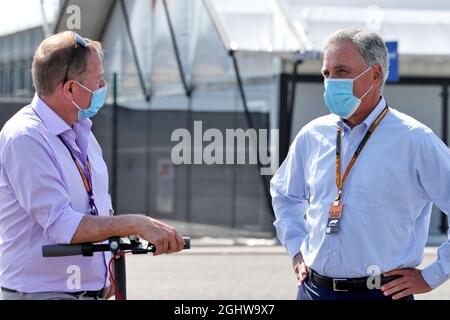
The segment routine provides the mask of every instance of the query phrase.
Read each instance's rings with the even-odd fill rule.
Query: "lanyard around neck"
[[[345,172],[343,177],[341,181],[341,156],[342,134],[342,128],[339,127],[337,131],[336,154],[336,185],[338,189],[338,193],[336,197],[335,201],[341,201],[341,197],[343,185],[350,172],[361,152],[365,146],[368,140],[371,136],[379,124],[387,114],[389,110],[387,105],[383,110],[378,116],[372,124],[362,140],[359,145],[352,157],[345,171]]]
[[[86,176],[80,161],[73,155],[71,150],[64,140],[61,136],[58,136],[59,138],[68,150],[72,158],[76,165],[83,182],[85,188],[89,198],[89,202],[91,209],[91,214],[97,215],[97,209],[95,205],[94,198],[94,196],[92,186],[92,179],[91,168],[90,163],[88,158],[86,161],[86,165],[88,173],[88,176]]]

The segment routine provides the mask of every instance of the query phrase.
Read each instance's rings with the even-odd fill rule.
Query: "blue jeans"
[[[391,300],[392,302],[392,297],[388,296],[384,296],[383,292],[381,290],[377,289],[358,292],[336,292],[320,286],[318,284],[314,283],[308,278],[298,289],[297,300]],[[402,300],[414,300],[414,296],[410,295],[401,299]]]

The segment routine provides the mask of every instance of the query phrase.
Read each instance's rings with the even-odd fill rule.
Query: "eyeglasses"
[[[76,50],[78,47],[78,45],[82,47],[87,48],[88,46],[88,44],[86,40],[78,34],[76,33],[74,33],[75,39],[76,41],[75,46],[72,51],[67,67],[65,74],[64,82],[62,83],[66,83],[68,79],[68,76],[69,70],[74,58]]]

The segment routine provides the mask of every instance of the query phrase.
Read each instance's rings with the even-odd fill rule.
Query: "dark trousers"
[[[384,296],[383,291],[376,289],[358,292],[336,292],[327,288],[322,287],[315,283],[313,283],[309,278],[298,288],[297,300],[391,300],[392,302],[392,297],[388,296]],[[401,299],[402,300],[414,300],[414,296],[410,295]]]

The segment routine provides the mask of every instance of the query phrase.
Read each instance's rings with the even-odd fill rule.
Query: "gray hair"
[[[85,38],[88,45],[88,50],[75,50],[76,43],[75,34],[70,31],[65,31],[51,36],[43,40],[37,49],[34,55],[32,65],[32,80],[37,93],[41,96],[45,96],[51,94],[56,88],[60,84],[64,81],[66,70],[70,61],[72,54],[73,58],[68,74],[68,80],[79,78],[83,76],[87,68],[87,57],[89,50],[96,50],[101,57],[103,57],[103,52],[100,42],[95,41]]]
[[[335,45],[347,42],[353,43],[359,51],[363,59],[368,66],[372,66],[378,63],[381,67],[382,71],[383,82],[380,89],[383,90],[386,81],[388,77],[389,67],[389,56],[387,48],[382,38],[374,32],[361,30],[339,30],[331,35],[325,42],[325,51],[329,48]]]

